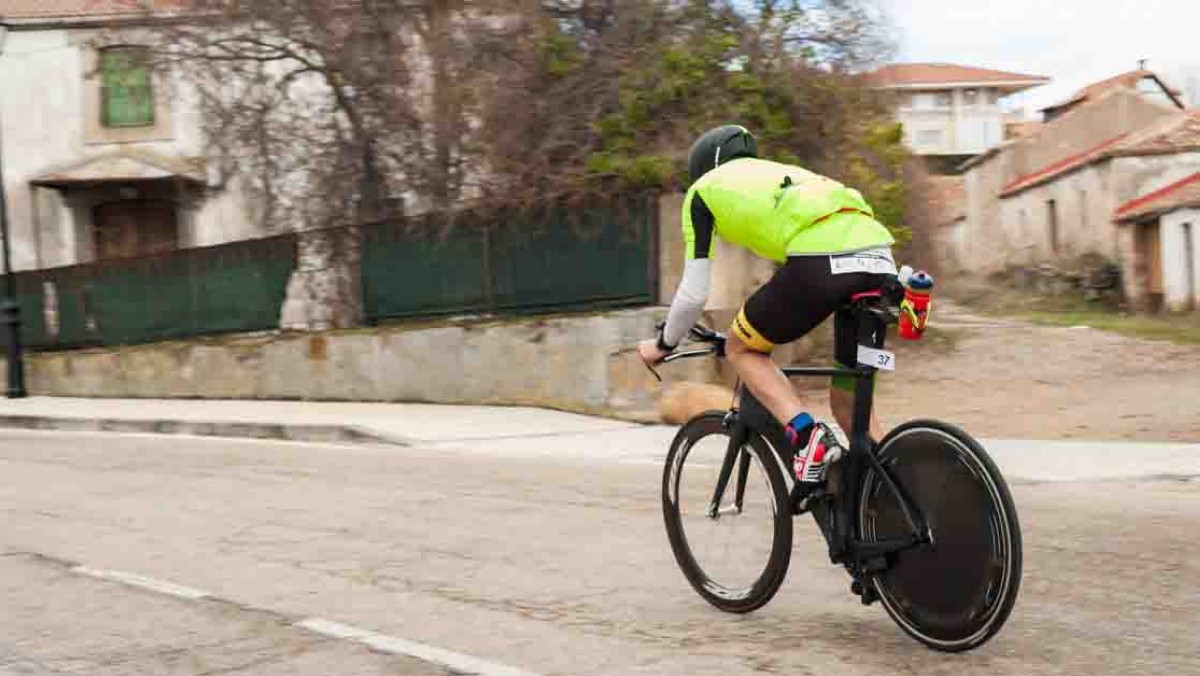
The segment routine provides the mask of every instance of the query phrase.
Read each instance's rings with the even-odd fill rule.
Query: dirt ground
[[[921,342],[900,341],[892,330],[887,348],[897,354],[897,370],[879,377],[875,409],[886,429],[915,418],[935,418],[960,425],[977,437],[1000,439],[1061,439],[1200,442],[1200,345],[1125,336],[1085,326],[1045,325],[997,314],[976,312],[948,298],[936,299],[929,329]],[[700,411],[728,406],[729,389],[685,383],[667,392],[659,411],[669,423],[679,423]],[[832,331],[829,322],[804,341],[792,355],[776,355],[780,364],[831,365]],[[820,419],[829,419],[826,379],[795,380],[808,409]]]
[[[915,417],[932,417],[959,424],[977,436],[995,438],[1179,441],[1200,442],[1200,347],[1125,337],[1087,327],[1057,327],[1037,325],[1020,320],[981,317],[946,299],[934,306],[927,343],[909,343],[893,339],[890,347],[897,352],[897,371],[881,380],[877,409],[886,427]]]

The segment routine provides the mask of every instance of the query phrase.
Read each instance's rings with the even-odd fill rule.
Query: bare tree
[[[202,93],[211,148],[224,166],[246,179],[265,200],[264,219],[269,225],[327,225],[367,220],[396,211],[443,211],[470,201],[496,205],[590,191],[620,190],[629,183],[671,183],[663,168],[678,161],[698,127],[735,118],[762,126],[786,154],[817,158],[855,132],[862,101],[843,73],[881,53],[880,20],[867,0],[325,0],[194,0],[191,19],[162,32],[158,53],[188,74]],[[613,171],[604,159],[617,155],[632,156],[632,171]],[[772,88],[768,94],[747,90],[750,77]]]
[[[474,53],[465,47],[478,14],[469,14],[466,0],[342,0],[334,3],[315,0],[208,0],[192,3],[183,20],[164,23],[151,40],[157,66],[178,73],[199,96],[209,160],[251,197],[265,230],[301,230],[301,270],[293,282],[311,287],[288,295],[310,299],[306,306],[325,306],[322,317],[298,320],[301,325],[353,325],[361,319],[357,267],[359,257],[358,224],[416,210],[447,209],[462,198],[470,173],[464,169],[472,130],[468,121]]]

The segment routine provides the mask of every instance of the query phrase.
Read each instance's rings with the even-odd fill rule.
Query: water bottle
[[[921,270],[914,272],[906,265],[898,277],[905,287],[905,296],[900,306],[899,329],[900,337],[907,340],[920,340],[926,328],[934,279],[928,272]]]

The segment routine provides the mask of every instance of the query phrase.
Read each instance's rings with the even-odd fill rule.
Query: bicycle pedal
[[[860,597],[861,604],[868,607],[879,600],[878,594],[873,587],[866,587]]]
[[[863,606],[868,606],[879,600],[879,597],[873,586],[864,585],[863,581],[855,579],[851,584],[851,593],[859,598]]]

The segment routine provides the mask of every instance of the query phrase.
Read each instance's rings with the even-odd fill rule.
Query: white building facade
[[[153,29],[143,18],[114,16],[91,17],[82,2],[77,12],[57,15],[41,11],[5,16],[11,27],[0,62],[0,127],[14,269],[48,268],[98,260],[141,255],[248,238],[262,234],[238,193],[205,170],[202,128],[197,98],[180,78],[152,73],[138,37]]]
[[[906,144],[917,155],[968,156],[980,154],[1004,141],[1005,114],[1000,103],[1004,97],[1049,82],[1049,78],[950,64],[912,63],[885,66],[871,74],[870,79],[874,87],[887,92],[893,97],[896,120],[903,124]]]

